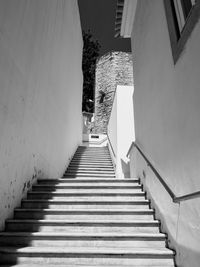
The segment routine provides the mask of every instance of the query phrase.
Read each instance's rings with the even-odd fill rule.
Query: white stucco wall
[[[0,0],[0,7],[0,229],[2,229],[4,220],[12,214],[13,208],[20,204],[20,200],[37,176],[49,177],[61,177],[70,159],[81,139],[82,130],[81,111],[82,89],[82,73],[81,69],[82,51],[82,38],[77,0]]]
[[[117,85],[116,91],[112,109],[110,118],[108,126],[108,135],[114,151],[115,153],[116,175],[119,178],[130,177],[130,170],[129,161],[126,155],[130,147],[132,142],[135,141],[134,121],[133,106],[133,96],[134,86],[125,86]]]
[[[200,77],[199,73],[200,65],[200,55],[199,51],[200,43],[200,22],[198,22],[191,35],[181,56],[175,66],[173,61],[163,1],[157,0],[145,1],[147,0],[140,0],[137,7],[135,20],[132,35],[132,49],[134,52],[134,79],[135,89],[134,96],[135,118],[136,141],[177,196],[194,192],[200,190],[200,181],[199,177],[200,169],[200,107],[199,103],[200,95]],[[141,177],[146,188],[153,200],[152,201],[157,208],[157,216],[162,219],[163,225],[163,231],[167,231],[169,235],[172,247],[175,247],[177,254],[176,258],[178,266],[189,266],[198,267],[200,260],[200,199],[198,198],[181,202],[181,204],[174,204],[154,175],[139,154],[132,150],[131,157],[131,174]]]

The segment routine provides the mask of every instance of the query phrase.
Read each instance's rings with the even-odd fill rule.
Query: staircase
[[[28,192],[27,199],[22,200],[21,208],[14,209],[14,219],[7,220],[5,232],[0,232],[0,266],[41,267],[49,266],[66,267],[114,267],[157,266],[161,267],[174,266],[174,252],[166,248],[166,236],[160,232],[159,223],[154,217],[154,210],[152,210],[138,179],[116,179],[109,152],[107,147],[97,148],[79,147],[62,179],[39,179],[37,184],[32,187],[32,191]]]

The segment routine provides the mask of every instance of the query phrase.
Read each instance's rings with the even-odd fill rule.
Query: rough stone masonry
[[[95,93],[95,112],[94,123],[92,131],[94,133],[98,133],[98,134],[102,133],[107,134],[107,127],[109,120],[112,108],[114,98],[117,85],[133,85],[133,69],[132,54],[124,52],[109,52],[103,56],[98,59],[96,66],[96,70]]]

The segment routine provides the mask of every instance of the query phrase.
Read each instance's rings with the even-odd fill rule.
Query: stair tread
[[[48,253],[55,254],[69,253],[76,254],[89,254],[116,255],[120,254],[129,255],[133,254],[136,255],[155,255],[153,256],[162,255],[168,255],[173,256],[174,252],[171,250],[167,248],[158,248],[160,247],[152,248],[139,248],[135,249],[131,248],[105,248],[86,247],[88,248],[80,247],[34,247],[32,246],[20,248],[14,247],[9,247],[3,246],[5,247],[0,247],[0,252],[9,253],[41,253],[46,254],[44,253],[50,254]]]
[[[130,219],[125,221],[121,220],[98,220],[92,220],[92,221],[85,219],[79,219],[77,220],[73,219],[69,220],[71,219],[65,220],[67,219],[62,220],[44,219],[9,219],[5,221],[8,223],[31,223],[38,224],[42,223],[47,224],[66,224],[70,223],[75,224],[82,224],[80,223],[87,224],[100,224],[127,225],[135,225],[133,224],[142,225],[159,225],[159,221],[157,220],[130,220]]]
[[[74,202],[78,204],[79,203],[85,204],[88,203],[92,204],[96,203],[103,204],[101,203],[111,204],[115,203],[126,204],[143,203],[147,203],[148,204],[151,202],[147,199],[139,200],[129,200],[127,201],[122,199],[121,201],[112,200],[106,201],[106,202],[102,200],[98,200],[94,202],[94,200],[83,200],[79,199],[78,201],[74,201],[65,199],[65,200],[47,199],[48,200],[42,199],[24,199],[21,201],[26,202],[36,202],[57,203],[70,203]]]
[[[35,188],[39,188],[44,187],[48,188],[49,187],[58,188],[62,188],[64,187],[74,189],[82,188],[86,189],[89,188],[87,189],[93,188],[91,189],[100,188],[105,188],[124,189],[122,188],[132,189],[140,187],[140,188],[143,187],[139,184],[134,184],[128,185],[124,184],[120,185],[113,185],[109,184],[101,185],[102,184],[98,185],[90,184],[89,185],[85,184],[81,185],[71,185],[66,183],[62,183],[60,184],[54,184],[56,185],[48,184],[43,184],[45,185],[37,184],[32,187]]]
[[[135,183],[133,182],[138,181],[140,180],[136,178],[124,179],[113,178],[107,179],[109,178],[105,179],[101,178],[102,179],[92,178],[94,179],[89,178],[91,179],[83,179],[85,178],[77,179],[64,178],[52,179],[43,179],[42,178],[38,179],[39,183],[41,181],[48,181],[52,182],[50,181],[66,182],[70,182],[77,183],[82,182],[80,183],[85,182],[94,182],[92,183],[107,182],[105,183],[109,182],[113,183],[117,182],[122,183]]]
[[[166,237],[166,235],[162,233],[133,233],[135,234],[129,233],[84,233],[71,233],[61,232],[63,233],[55,232],[57,233],[53,232],[0,232],[0,237],[3,236],[13,236],[18,237],[16,236],[24,237],[28,236],[29,237],[60,237],[64,238],[69,237],[78,237],[82,238],[83,237],[114,237],[121,238],[119,237],[132,238],[161,238],[165,239]]]
[[[112,265],[103,264],[103,265],[85,265],[69,264],[71,265],[65,264],[61,264],[61,265],[56,263],[56,266],[57,267],[123,267],[123,265],[117,265],[115,264],[114,266]],[[30,264],[32,263],[25,264],[21,263],[23,264],[18,263],[20,264],[8,265],[0,265],[3,267],[39,267],[37,266],[46,267],[54,267],[55,265],[50,263],[51,264],[44,264],[40,263],[39,265],[37,264]],[[138,265],[125,265],[125,267],[138,267]],[[174,267],[174,265],[163,265],[162,263],[162,267]],[[151,264],[150,267],[159,267],[161,266]],[[146,267],[149,265],[140,265],[140,267]]]
[[[16,208],[15,211],[33,212],[47,212],[54,213],[58,212],[73,213],[71,214],[76,213],[110,213],[108,214],[117,213],[123,214],[126,213],[147,213],[151,214],[155,212],[154,211],[153,209],[132,209],[134,210],[126,209],[121,210],[109,209],[111,210],[101,209],[97,210],[95,209],[91,210],[85,209],[72,211],[65,209],[32,209]]]
[[[94,183],[86,182],[80,183],[82,182],[77,183],[69,182],[60,182],[56,183],[52,182],[53,183],[49,182],[45,183],[40,183],[35,186],[34,187],[34,188],[49,187],[59,188],[60,186],[62,189],[63,185],[64,187],[73,188],[102,188],[100,187],[106,188],[110,188],[108,187],[115,188],[128,188],[134,188],[135,186],[139,187],[138,186],[142,187],[140,183],[139,182],[129,183],[120,183],[104,182]]]
[[[38,194],[46,193],[48,194],[65,193],[66,195],[73,194],[77,194],[77,195],[81,194],[85,194],[98,195],[98,194],[107,195],[111,194],[112,195],[117,195],[121,194],[126,195],[133,195],[134,197],[134,194],[139,192],[140,193],[145,193],[139,188],[135,188],[134,191],[126,189],[120,189],[116,190],[110,189],[96,189],[95,193],[93,190],[87,189],[58,189],[57,187],[56,191],[54,190],[53,192],[49,190],[35,191],[29,191],[29,193]]]

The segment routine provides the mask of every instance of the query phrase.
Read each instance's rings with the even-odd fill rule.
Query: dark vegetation
[[[83,78],[84,79],[83,86],[83,94],[82,107],[82,111],[94,113],[94,100],[95,94],[94,96],[95,88],[95,75],[96,61],[99,56],[100,45],[98,40],[94,40],[93,36],[90,31],[87,32],[83,31],[83,58],[82,62]]]

